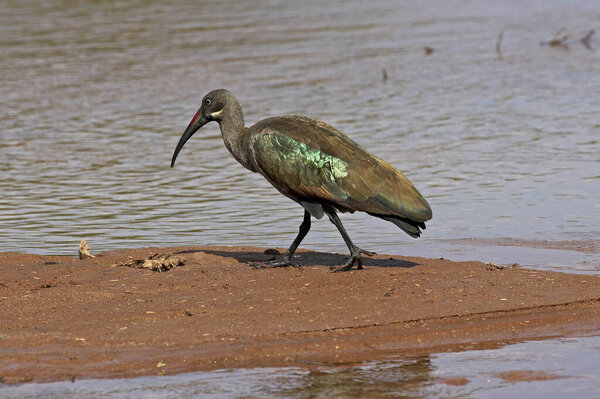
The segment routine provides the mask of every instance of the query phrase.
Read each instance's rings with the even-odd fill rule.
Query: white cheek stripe
[[[210,115],[214,118],[222,114],[223,110],[223,109],[220,110],[210,114]]]

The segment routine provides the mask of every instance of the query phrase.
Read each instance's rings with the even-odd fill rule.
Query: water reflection
[[[65,382],[0,387],[0,395],[21,399],[38,397],[53,398],[104,397],[117,398],[142,397],[165,398],[197,397],[221,399],[236,398],[390,398],[437,398],[444,397],[463,398],[480,397],[493,398],[522,397],[525,391],[530,398],[596,397],[600,386],[598,352],[600,345],[600,337],[583,337],[533,341],[504,345],[492,344],[492,349],[458,351],[411,357],[392,357],[379,361],[333,366],[315,364],[305,367],[239,369],[126,379],[102,380],[77,380],[73,383]]]
[[[300,380],[298,386],[292,387],[281,387],[266,394],[282,397],[301,398],[348,398],[421,397],[420,393],[430,384],[432,379],[431,374],[434,368],[428,355],[419,357],[386,362],[379,362],[356,365],[352,365],[337,367],[325,367],[311,371]]]
[[[422,393],[432,384],[432,374],[434,368],[428,356],[352,365],[332,366],[314,366],[309,369],[299,368],[269,368],[222,370],[212,372],[184,374],[173,376],[110,380],[77,380],[73,383],[67,382],[40,384],[27,384],[15,387],[0,387],[0,394],[7,394],[12,397],[22,399],[42,396],[48,398],[101,397],[122,398],[136,396],[163,398],[196,397],[221,399],[226,398],[347,398],[422,397]]]

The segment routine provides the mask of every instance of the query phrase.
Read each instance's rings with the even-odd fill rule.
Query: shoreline
[[[295,259],[303,268],[253,269],[246,262],[263,262],[271,258],[261,247],[194,247],[147,248],[107,251],[88,259],[0,252],[0,381],[5,383],[42,382],[86,378],[110,378],[168,374],[241,367],[294,366],[310,367],[314,362],[333,363],[364,361],[390,355],[409,355],[470,348],[487,348],[508,342],[593,333],[600,325],[600,277],[520,268],[499,268],[479,262],[463,262],[392,255],[364,257],[364,270],[328,274],[328,266],[342,263],[346,255],[301,250]],[[161,273],[113,264],[147,257],[154,253],[185,257],[185,265]]]

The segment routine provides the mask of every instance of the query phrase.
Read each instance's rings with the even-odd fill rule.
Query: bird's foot
[[[343,265],[339,266],[331,266],[329,272],[334,273],[332,272],[346,271],[351,269],[356,262],[357,265],[357,269],[363,269],[362,263],[362,259],[361,254],[369,256],[377,255],[375,254],[377,253],[369,251],[356,247],[351,253],[350,257]]]
[[[281,258],[283,259],[278,260],[274,260],[267,262],[263,263],[257,262],[250,262],[249,265],[254,268],[257,269],[273,268],[284,267],[300,267],[300,266],[292,262],[289,258],[285,257]]]

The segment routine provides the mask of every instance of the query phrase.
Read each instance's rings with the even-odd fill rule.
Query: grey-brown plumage
[[[362,268],[361,254],[373,254],[354,245],[344,228],[336,212],[348,212],[361,211],[394,223],[412,237],[419,237],[426,221],[432,218],[431,208],[412,183],[400,172],[384,161],[370,154],[355,142],[333,127],[321,121],[301,116],[284,116],[265,119],[248,128],[244,127],[243,111],[238,101],[228,90],[220,89],[208,93],[204,98],[201,106],[179,141],[172,158],[171,166],[187,140],[202,126],[210,121],[218,121],[226,147],[238,162],[248,169],[263,176],[284,195],[305,207],[304,219],[298,235],[281,260],[260,266],[266,267],[290,266],[293,253],[310,229],[311,217],[320,218],[325,214],[339,230],[351,253],[351,258],[343,265],[331,271],[348,270],[356,263]]]

